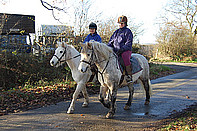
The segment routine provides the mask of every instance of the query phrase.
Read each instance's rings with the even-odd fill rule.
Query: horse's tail
[[[146,87],[149,87],[149,91],[148,91],[150,96],[152,96],[152,88],[150,79],[149,79],[145,81],[147,82],[146,83],[149,85]],[[144,86],[145,82],[144,84],[143,80],[139,79],[138,78],[137,83],[139,83],[141,87],[141,89],[145,89],[145,84]]]

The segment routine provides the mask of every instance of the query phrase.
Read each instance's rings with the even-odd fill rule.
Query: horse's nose
[[[80,71],[80,72],[85,73],[87,70],[87,68],[84,69],[83,67]]]
[[[51,61],[51,66],[55,65],[54,64],[54,61]]]

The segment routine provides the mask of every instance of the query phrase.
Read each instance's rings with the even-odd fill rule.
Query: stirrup
[[[127,83],[132,83],[133,81],[132,82],[132,77],[129,75],[127,75],[126,78]]]

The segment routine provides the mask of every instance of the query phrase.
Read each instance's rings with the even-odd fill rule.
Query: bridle
[[[80,56],[80,54],[70,58],[69,59],[61,60],[66,53],[66,48],[63,49],[65,49],[62,55],[60,56],[62,57],[58,57],[58,56],[54,54],[53,56],[57,58],[58,60],[58,62],[54,65],[57,65],[57,63],[61,64],[63,62],[76,58]]]
[[[83,62],[89,65],[90,69],[94,64],[92,63],[94,55],[96,59],[96,53],[95,55],[93,47],[92,47],[91,51],[92,49],[91,57],[89,61],[82,60],[79,62]],[[103,83],[104,83],[104,79],[103,74],[107,67],[109,63],[109,58],[103,70],[101,71],[97,70],[97,72],[101,75]],[[103,60],[98,62],[96,63],[100,63],[105,61],[107,60]],[[88,67],[87,67],[85,71],[87,71]]]
[[[103,74],[107,67],[109,63],[110,58],[115,57],[116,57],[116,61],[117,68],[118,70],[118,60],[117,56],[118,57],[114,52],[112,57],[109,57],[109,58],[103,70],[101,71],[97,70],[98,74],[99,72],[102,78],[103,84],[104,82],[104,78]],[[96,59],[96,55],[95,55],[93,47],[92,46],[92,50],[91,48],[92,52],[91,57],[89,61],[90,62],[83,60],[82,60],[79,62],[83,62],[89,65],[90,67],[94,65],[95,64],[92,64],[93,59],[94,55]],[[124,79],[124,76],[126,75],[122,74],[121,77],[120,81],[119,82],[119,86],[120,86]],[[98,62],[96,63],[100,63],[106,61],[106,59]],[[89,67],[87,67],[85,71],[87,71],[87,68]]]
[[[92,46],[92,48],[91,51],[92,49],[91,57],[89,61],[81,60],[80,62],[86,63],[87,64],[91,67],[95,64],[92,64],[93,59],[94,55],[95,55],[96,58],[95,52],[94,54],[94,50]]]
[[[92,64],[93,59],[94,55],[96,59],[96,55],[95,55],[93,47],[92,47],[91,51],[92,49],[91,57],[89,61],[90,62],[83,60],[79,61],[82,62],[83,62],[89,65],[90,67],[94,65],[95,64]],[[109,61],[110,58],[114,57],[118,58],[116,57],[118,56],[114,53],[112,54],[115,54],[111,57],[110,56],[106,65],[108,65]],[[105,61],[106,61],[106,59],[98,62],[96,63],[101,63]],[[105,67],[105,69],[106,69],[106,68]]]

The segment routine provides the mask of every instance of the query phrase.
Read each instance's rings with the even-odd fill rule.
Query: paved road
[[[117,104],[118,108],[114,119],[104,119],[104,115],[107,113],[107,109],[104,108],[98,101],[97,96],[91,96],[91,102],[88,108],[81,108],[82,100],[80,98],[78,102],[77,101],[75,114],[66,114],[66,111],[69,105],[70,101],[61,102],[56,105],[54,105],[24,112],[7,115],[0,117],[0,130],[103,130],[101,131],[110,130],[114,131],[117,130],[141,130],[148,125],[158,120],[166,117],[175,112],[180,111],[190,105],[197,101],[197,64],[194,64],[187,66],[186,71],[165,77],[160,78],[152,81],[153,94],[151,100],[150,106],[143,106],[144,98],[142,97],[144,94],[141,90],[137,90],[134,96],[134,100],[131,109],[127,111],[123,110],[124,105],[128,97],[127,88],[123,88],[118,91],[118,95]]]

